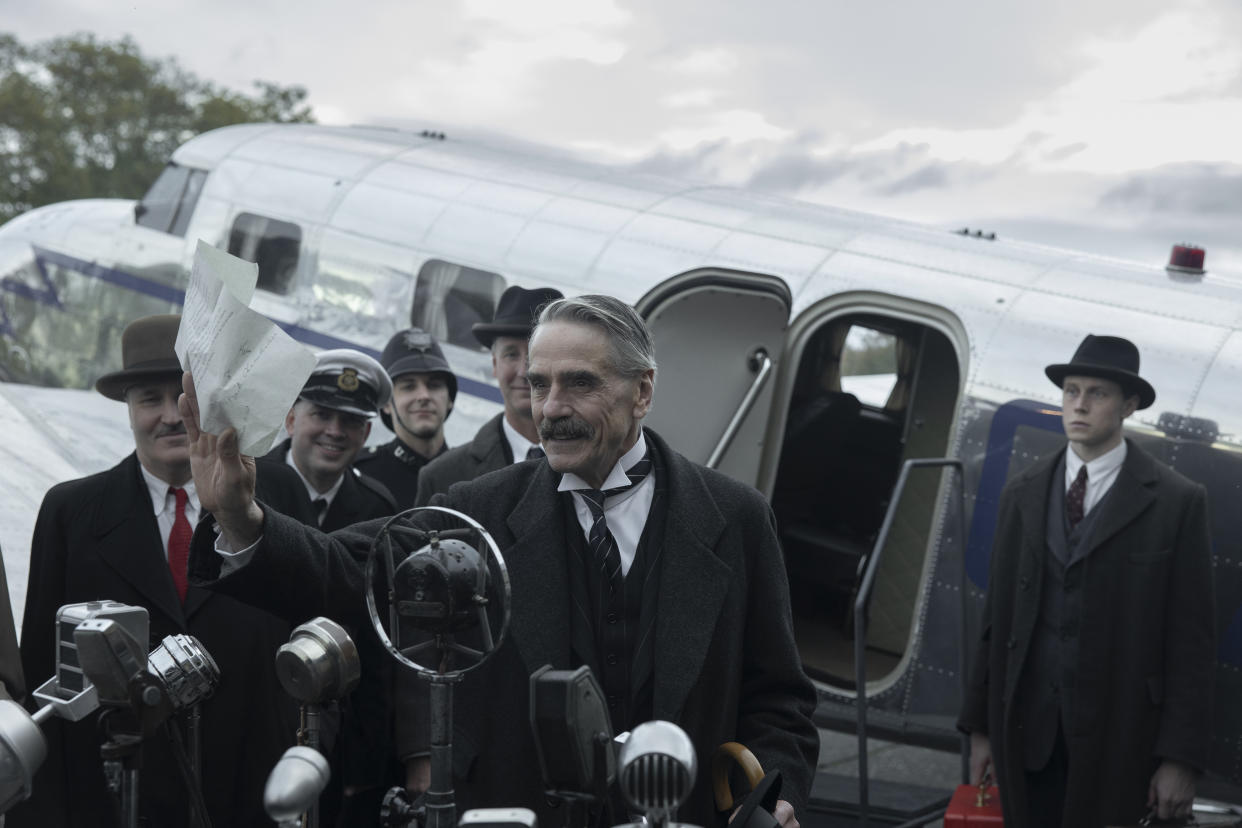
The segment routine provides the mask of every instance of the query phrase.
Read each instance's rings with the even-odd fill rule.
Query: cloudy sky
[[[318,119],[327,123],[373,123],[489,131],[558,148],[597,160],[697,180],[730,184],[950,227],[981,227],[1006,236],[1159,264],[1175,241],[1207,246],[1209,269],[1242,276],[1242,5],[1235,0],[1025,0],[851,0],[301,0],[0,0],[0,26],[28,42],[84,30],[109,39],[130,33],[149,56],[174,56],[199,75],[244,90],[256,78],[308,86]]]

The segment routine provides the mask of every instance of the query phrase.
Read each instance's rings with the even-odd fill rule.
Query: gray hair
[[[564,321],[592,325],[602,329],[613,348],[612,369],[626,378],[634,378],[649,370],[655,373],[657,366],[651,334],[642,318],[627,304],[611,296],[594,294],[558,299],[544,306],[539,314],[535,329],[549,322]]]

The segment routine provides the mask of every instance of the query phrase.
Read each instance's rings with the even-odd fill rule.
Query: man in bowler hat
[[[1046,375],[1063,390],[1062,419],[1069,446],[1017,476],[1002,492],[985,607],[971,680],[958,725],[971,735],[971,779],[978,783],[989,765],[995,766],[1007,826],[1092,826],[1137,824],[1148,812],[1163,819],[1189,816],[1197,777],[1208,762],[1215,645],[1212,576],[1205,489],[1153,458],[1122,432],[1125,418],[1155,402],[1155,389],[1139,375],[1139,352],[1131,342],[1117,337],[1088,335],[1069,363],[1048,365]]]
[[[212,825],[270,826],[261,803],[265,778],[294,735],[293,707],[275,679],[274,650],[288,639],[289,626],[271,615],[223,595],[187,585],[187,561],[192,530],[202,510],[191,472],[186,430],[177,407],[181,370],[174,349],[180,316],[160,315],[135,320],[121,334],[122,369],[98,378],[98,392],[127,406],[136,450],[108,471],[55,485],[44,498],[34,530],[21,645],[22,665],[29,683],[36,686],[55,673],[56,610],[63,604],[106,599],[147,608],[151,640],[142,642],[146,652],[167,635],[190,634],[198,638],[220,668],[220,684],[201,708],[201,788]],[[8,825],[12,826],[118,826],[117,809],[105,786],[96,715],[76,723],[53,719],[42,725],[49,742],[48,758],[34,778],[32,798],[8,812]],[[168,739],[161,730],[143,742],[139,790],[139,813],[142,824],[173,827],[190,825],[189,798]]]
[[[513,285],[501,295],[492,321],[473,324],[472,331],[478,341],[491,350],[494,377],[498,382],[504,402],[504,410],[482,426],[471,442],[452,449],[426,466],[420,474],[416,503],[425,506],[435,494],[445,492],[452,483],[473,479],[488,472],[543,455],[531,410],[530,387],[526,376],[527,344],[537,312],[544,305],[563,296],[554,288],[527,289]]]
[[[394,496],[399,511],[414,505],[420,471],[428,462],[447,452],[443,425],[452,410],[457,393],[457,381],[438,343],[432,335],[418,328],[409,328],[395,334],[388,342],[379,360],[393,383],[392,400],[381,408],[380,417],[385,426],[396,435],[391,442],[363,449],[354,463],[360,471],[384,484]]]

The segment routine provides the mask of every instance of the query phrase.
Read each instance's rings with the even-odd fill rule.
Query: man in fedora
[[[396,435],[391,442],[363,449],[354,464],[360,471],[384,484],[394,496],[398,511],[414,506],[420,471],[426,464],[447,451],[444,432],[444,423],[452,410],[457,392],[457,381],[438,343],[432,335],[418,328],[409,328],[395,334],[388,342],[379,360],[392,381],[392,400],[381,408],[380,417],[384,425]]]
[[[106,397],[127,404],[136,450],[109,471],[55,485],[44,498],[34,530],[21,644],[22,666],[30,684],[39,684],[55,673],[56,612],[61,605],[105,598],[148,609],[151,641],[142,643],[148,651],[168,634],[194,634],[220,667],[220,683],[211,698],[201,704],[201,788],[213,825],[270,826],[262,805],[263,786],[270,769],[294,738],[293,709],[276,680],[273,658],[276,648],[287,640],[290,627],[269,614],[220,594],[187,585],[187,559],[191,534],[202,510],[191,474],[187,433],[177,408],[181,369],[173,350],[180,316],[164,315],[138,319],[125,329],[121,342],[123,368],[100,378],[95,388]],[[105,785],[95,715],[73,724],[55,718],[42,725],[49,742],[48,759],[33,780],[33,798],[8,813],[9,826],[113,826],[116,810]],[[188,826],[189,798],[168,739],[160,732],[144,743],[139,785],[140,817],[151,826]]]
[[[563,296],[554,288],[527,289],[513,285],[500,296],[492,322],[474,323],[472,331],[479,342],[491,350],[493,375],[497,379],[504,402],[504,410],[482,426],[471,442],[452,449],[425,467],[420,474],[415,504],[426,505],[435,494],[445,492],[453,483],[469,480],[511,464],[543,455],[531,410],[530,387],[526,377],[527,344],[537,312],[543,306]]]
[[[986,602],[971,680],[958,725],[971,735],[971,776],[977,783],[994,764],[1007,826],[1092,826],[1137,824],[1149,811],[1163,820],[1189,815],[1197,777],[1208,761],[1215,650],[1212,575],[1205,489],[1159,462],[1123,434],[1124,419],[1155,402],[1155,389],[1139,375],[1139,352],[1131,342],[1117,337],[1088,335],[1069,363],[1049,365],[1045,373],[1062,391],[1062,420],[1069,447],[1036,463],[1010,483],[1001,495]]]

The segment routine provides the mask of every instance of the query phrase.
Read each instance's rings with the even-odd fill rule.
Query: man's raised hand
[[[237,550],[252,544],[262,534],[263,513],[254,499],[256,474],[254,459],[240,453],[237,431],[230,427],[218,436],[203,431],[200,426],[200,411],[191,373],[183,373],[183,392],[178,401],[178,407],[186,429],[190,452],[191,469],[202,508],[214,515],[229,543]]]

